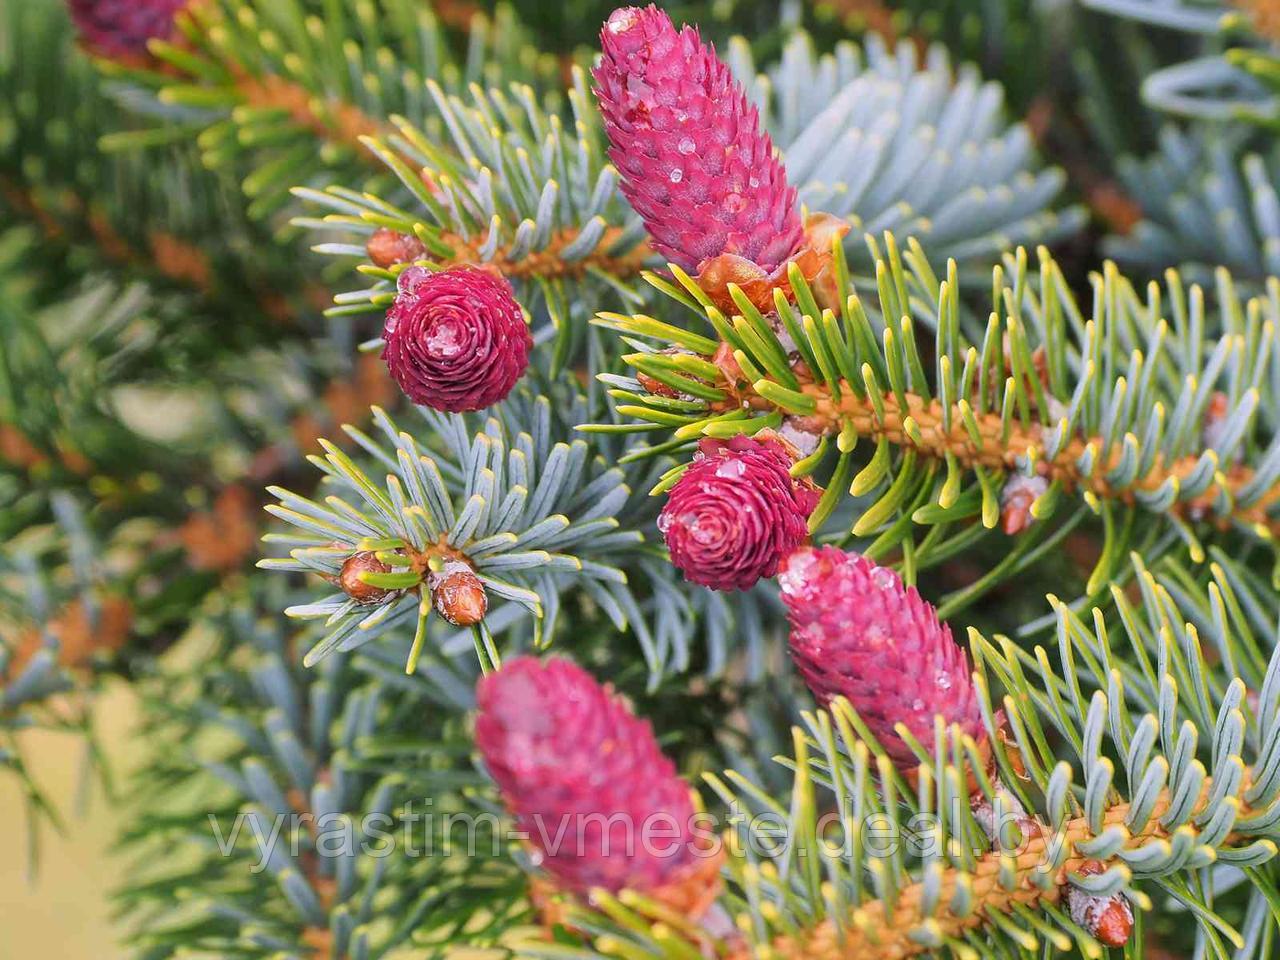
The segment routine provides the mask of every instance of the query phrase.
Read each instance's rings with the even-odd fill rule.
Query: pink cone
[[[453,413],[482,409],[503,400],[527,368],[533,339],[508,281],[487,271],[461,266],[436,273],[421,267],[408,267],[398,276],[398,296],[387,314],[383,334],[386,345],[382,355],[392,377],[414,403]]]
[[[695,270],[701,262],[726,253],[739,255],[770,271],[799,248],[803,235],[795,191],[787,182],[785,170],[744,91],[711,46],[702,43],[697,29],[687,26],[678,32],[665,12],[652,5],[616,9],[601,31],[603,59],[594,72],[595,88],[611,144],[610,157],[622,176],[622,191],[646,225],[657,251],[686,270]]]
[[[147,44],[152,38],[169,39],[174,34],[174,16],[188,5],[189,0],[66,0],[70,14],[84,44],[97,54],[108,57],[122,57],[146,55]]]
[[[505,663],[500,670],[481,679],[477,689],[476,742],[503,797],[546,869],[567,889],[582,893],[596,887],[650,891],[682,876],[696,855],[692,800],[688,785],[676,775],[673,763],[662,754],[648,722],[634,716],[622,699],[584,670],[565,659],[523,656]]]
[[[658,522],[674,565],[692,582],[718,590],[747,590],[762,578],[773,577],[783,560],[808,537],[807,521],[821,494],[809,484],[792,480],[789,471],[793,461],[781,441],[738,436],[728,441],[702,440],[698,455],[671,490]]]
[[[899,768],[913,771],[919,760],[894,728],[901,721],[927,750],[934,746],[934,715],[940,715],[982,744],[987,738],[967,656],[952,638],[950,628],[939,620],[933,607],[894,573],[860,556],[829,547],[799,549],[788,559],[778,579],[792,628],[790,643],[792,657],[809,688],[823,706],[838,696],[846,697]]]

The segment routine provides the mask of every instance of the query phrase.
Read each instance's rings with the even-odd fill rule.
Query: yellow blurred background
[[[22,736],[22,753],[40,784],[59,807],[66,831],[61,835],[46,825],[41,829],[39,870],[34,880],[27,875],[26,836],[27,817],[22,796],[10,778],[0,778],[0,823],[18,826],[0,833],[0,958],[26,956],[59,960],[123,960],[127,953],[118,947],[110,919],[109,891],[120,881],[119,864],[109,855],[119,812],[110,808],[98,783],[92,783],[84,809],[76,810],[76,797],[84,779],[84,744],[74,735],[35,731]],[[95,708],[96,729],[118,783],[124,783],[130,755],[130,735],[137,709],[133,696],[122,682],[107,685]]]

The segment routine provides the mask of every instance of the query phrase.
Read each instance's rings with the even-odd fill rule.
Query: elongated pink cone
[[[934,741],[934,716],[941,715],[983,745],[987,738],[967,656],[953,639],[949,627],[940,622],[933,607],[921,598],[915,588],[905,586],[897,574],[862,557],[831,547],[799,549],[788,558],[778,578],[791,625],[790,652],[807,685],[823,706],[838,696],[846,697],[899,768],[914,771],[918,759],[893,727],[901,721],[921,744],[930,749]]]
[[[68,0],[68,9],[85,45],[95,53],[109,58],[145,56],[147,52],[147,44],[152,38],[169,39],[174,33],[174,16],[189,4],[189,0]]]
[[[726,253],[739,255],[770,271],[796,251],[804,237],[794,189],[787,182],[785,170],[744,91],[711,46],[703,44],[695,27],[676,30],[667,14],[652,6],[618,8],[601,31],[603,57],[593,76],[610,143],[610,157],[622,176],[622,191],[643,220],[659,253],[690,272],[707,260]]]
[[[582,669],[561,657],[543,661],[527,656],[509,661],[479,682],[476,742],[506,803],[542,859],[542,866],[565,888],[582,893],[596,887],[650,891],[686,877],[696,864],[692,801],[688,785],[676,775],[673,763],[661,753],[648,722],[634,716],[622,700]]]

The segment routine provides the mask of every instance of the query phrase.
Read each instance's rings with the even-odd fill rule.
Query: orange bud
[[[1111,898],[1108,904],[1097,918],[1094,936],[1104,945],[1110,947],[1124,947],[1128,942],[1133,930],[1133,918],[1131,909],[1124,897],[1116,896]]]
[[[379,267],[388,268],[397,264],[411,262],[422,258],[425,254],[425,247],[416,237],[385,228],[375,232],[368,240],[366,249],[371,261]]]
[[[1009,536],[1015,535],[1027,529],[1034,521],[1031,511],[1032,505],[1048,488],[1048,482],[1042,477],[1027,477],[1020,475],[1013,475],[1006,483],[1001,493],[1001,517],[1003,530]]]
[[[362,604],[372,604],[382,600],[394,591],[366,583],[359,577],[363,573],[390,573],[391,567],[377,559],[375,552],[364,551],[353,554],[343,563],[338,579],[338,585],[348,596]]]
[[[473,626],[483,619],[487,611],[487,596],[483,584],[470,566],[463,561],[449,560],[441,571],[432,574],[428,581],[435,608],[444,619],[457,626]]]
[[[1069,886],[1067,892],[1067,902],[1072,919],[1106,947],[1123,947],[1128,942],[1133,930],[1133,914],[1127,899],[1121,895],[1101,896],[1090,894],[1074,886]],[[1086,877],[1105,872],[1106,866],[1098,860],[1089,860],[1082,865],[1078,872]]]

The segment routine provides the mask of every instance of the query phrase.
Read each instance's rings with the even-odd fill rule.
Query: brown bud
[[[388,268],[397,264],[411,262],[422,258],[425,254],[425,247],[416,237],[385,228],[376,231],[368,240],[366,249],[371,261],[379,267]]]
[[[1067,901],[1072,919],[1106,947],[1123,947],[1128,942],[1133,930],[1133,913],[1127,900],[1123,895],[1100,896],[1090,894],[1074,886],[1068,886]],[[1102,873],[1106,868],[1099,860],[1088,860],[1078,871],[1081,875],[1090,876]]]
[[[1220,391],[1215,391],[1211,396],[1204,414],[1201,436],[1202,443],[1206,446],[1216,448],[1221,446],[1226,437],[1225,431],[1232,411],[1228,395]],[[1241,455],[1237,452],[1232,459],[1239,460]]]
[[[449,560],[441,571],[432,573],[428,581],[435,608],[444,619],[457,626],[473,626],[483,619],[487,611],[487,596],[483,584],[470,566],[463,561]]]
[[[1041,476],[1029,477],[1014,474],[1006,483],[1001,493],[1001,515],[1003,531],[1008,535],[1013,536],[1029,528],[1034,521],[1031,511],[1033,503],[1048,490],[1048,481]]]
[[[775,435],[790,446],[793,452],[793,459],[799,460],[809,456],[815,452],[819,446],[824,432],[824,425],[818,417],[786,416]]]
[[[353,554],[343,563],[338,579],[338,585],[346,594],[359,603],[370,604],[379,602],[390,595],[393,591],[366,583],[359,577],[363,573],[385,573],[391,571],[391,567],[379,560],[374,552],[366,551]]]
[[[678,390],[656,378],[643,372],[638,372],[636,377],[641,386],[649,393],[653,395],[671,398],[677,398],[681,396]],[[693,356],[692,351],[677,347],[672,347],[661,350],[661,355],[668,356],[675,356],[680,355]]]

